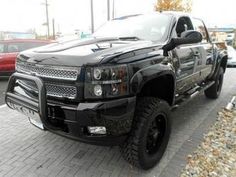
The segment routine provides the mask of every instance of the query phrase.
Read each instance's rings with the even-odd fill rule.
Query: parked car
[[[215,99],[220,95],[227,62],[227,52],[224,44],[211,43],[207,29],[202,20],[190,16],[184,13],[168,12],[156,13],[147,15],[134,15],[115,19],[109,22],[93,34],[93,38],[73,41],[47,46],[42,49],[33,49],[20,53],[17,60],[17,71],[10,77],[5,99],[8,106],[28,116],[31,123],[42,129],[48,130],[60,135],[87,143],[102,145],[119,145],[124,158],[132,164],[143,169],[152,168],[161,158],[165,151],[170,137],[171,125],[170,110],[177,107],[203,92],[208,98]]]
[[[227,66],[230,66],[228,67],[232,66],[236,66],[236,50],[231,46],[227,46],[228,56]]]
[[[0,76],[7,76],[11,74],[15,71],[15,66],[16,58],[19,52],[29,49],[45,45],[50,43],[49,41],[45,40],[24,39],[23,39],[16,39],[12,40],[6,40],[0,41]]]

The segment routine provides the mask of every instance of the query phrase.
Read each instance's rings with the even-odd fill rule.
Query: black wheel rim
[[[155,154],[159,149],[163,141],[166,131],[166,116],[163,114],[159,114],[150,124],[148,131],[147,138],[146,148],[146,152],[151,155],[151,154]]]

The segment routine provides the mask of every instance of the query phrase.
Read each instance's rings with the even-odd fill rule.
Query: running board
[[[172,110],[178,108],[180,106],[184,105],[193,98],[200,94],[207,89],[212,86],[215,82],[216,81],[212,81],[207,84],[202,84],[202,86],[197,86],[191,90],[196,90],[191,94],[189,94],[182,96],[182,98],[178,100],[176,104],[171,108]],[[187,93],[189,93],[188,91]]]

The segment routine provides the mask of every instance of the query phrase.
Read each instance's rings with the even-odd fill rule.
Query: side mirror
[[[200,32],[192,30],[188,30],[182,33],[180,38],[173,38],[164,46],[163,47],[164,52],[164,56],[168,56],[168,51],[172,50],[176,47],[183,44],[191,44],[198,43],[202,41],[202,34]]]

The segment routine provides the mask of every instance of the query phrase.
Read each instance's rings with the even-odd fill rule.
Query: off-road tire
[[[205,90],[205,95],[207,98],[214,99],[218,98],[221,92],[222,86],[223,85],[224,71],[222,67],[220,67],[220,68],[215,79],[214,78],[215,83],[212,86]]]
[[[166,101],[157,98],[151,97],[144,97],[138,99],[134,118],[133,125],[130,135],[121,147],[121,152],[124,158],[130,163],[135,166],[146,170],[151,168],[155,166],[160,160],[164,153],[168,143],[170,135],[171,130],[170,111],[170,107]],[[158,129],[164,129],[161,134],[157,134],[157,138],[163,137],[160,139],[155,139],[155,142],[159,142],[156,144],[152,144],[151,146],[155,145],[151,150],[147,143],[150,143],[150,132],[152,129],[154,122],[156,126],[163,125]],[[157,146],[156,150],[155,146]],[[151,139],[152,140],[153,136]]]

